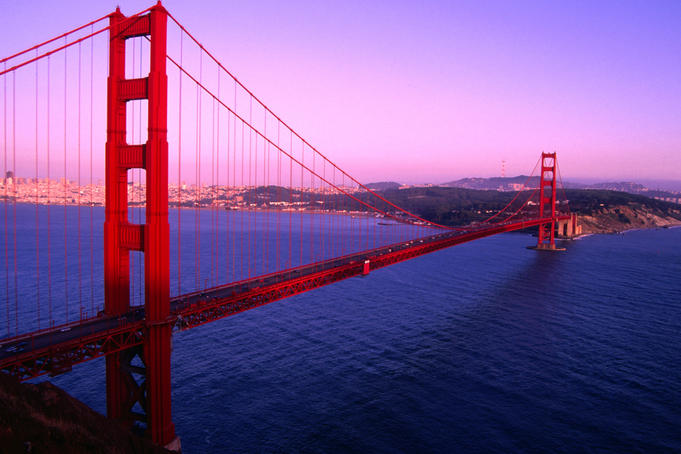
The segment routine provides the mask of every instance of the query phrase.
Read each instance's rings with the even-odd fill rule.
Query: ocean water
[[[464,244],[374,272],[174,335],[173,346],[173,418],[185,453],[232,452],[440,452],[681,452],[681,229],[659,229],[615,235],[595,235],[566,243],[566,253],[541,253],[524,248],[537,240],[526,234],[505,234]],[[104,362],[97,359],[51,380],[100,412],[105,412]]]
[[[170,233],[169,253],[170,293],[175,296],[219,285],[238,281],[433,234],[440,230],[422,226],[399,224],[368,216],[355,216],[308,213],[216,210],[204,209],[170,209],[169,214]],[[103,228],[105,215],[103,207],[56,206],[0,203],[0,342],[6,338],[94,316],[104,309]],[[144,259],[142,253],[131,251],[130,256],[130,301],[133,306],[143,306]],[[144,209],[129,208],[128,217],[132,224],[144,223]]]

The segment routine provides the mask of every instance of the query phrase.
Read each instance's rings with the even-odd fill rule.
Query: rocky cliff
[[[635,229],[642,229],[668,227],[681,225],[681,210],[665,212],[665,213],[647,206],[639,206],[619,205],[615,206],[605,207],[595,210],[589,214],[579,214],[579,222],[582,227],[583,234],[596,233],[615,233]]]

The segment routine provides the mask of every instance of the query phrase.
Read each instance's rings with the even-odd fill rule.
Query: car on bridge
[[[25,341],[7,346],[4,348],[5,352],[10,353],[18,353],[24,351],[26,346],[29,343]]]

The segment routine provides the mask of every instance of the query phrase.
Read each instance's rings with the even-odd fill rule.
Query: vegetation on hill
[[[569,189],[564,193],[568,199],[571,210],[580,214],[587,215],[591,215],[599,211],[603,208],[610,208],[618,206],[645,207],[657,211],[660,215],[667,216],[672,216],[677,213],[681,206],[640,195],[616,191],[592,189],[584,190]]]
[[[0,373],[0,453],[17,453],[144,453],[154,454],[171,452],[153,444],[148,440],[134,434],[113,421],[106,418],[70,396],[64,391],[48,382],[38,384],[20,383],[13,377]]]
[[[606,190],[567,190],[566,195],[570,202],[570,210],[580,215],[580,222],[585,233],[616,232],[637,228],[648,228],[661,227],[681,224],[681,205],[654,199],[642,195]]]
[[[605,190],[591,190],[569,189],[559,195],[559,199],[568,198],[570,211],[576,213],[586,221],[586,232],[605,232],[626,230],[628,228],[642,228],[681,223],[681,205],[649,198],[641,195]],[[428,220],[446,225],[461,225],[486,219],[503,208],[518,193],[512,192],[484,191],[459,188],[432,187],[382,191],[381,195],[397,205]],[[516,208],[530,196],[530,191],[519,196],[512,206]]]
[[[618,231],[634,228],[644,228],[681,223],[681,205],[654,199],[641,195],[609,190],[588,189],[559,190],[559,200],[569,200],[569,210],[585,219],[585,232],[605,232]],[[510,191],[480,190],[451,187],[434,186],[398,189],[394,188],[376,191],[379,196],[420,217],[439,224],[454,226],[464,225],[485,220],[505,207],[519,193]],[[367,192],[353,192],[351,198],[344,194],[321,194],[274,186],[264,186],[245,191],[242,196],[253,209],[284,209],[291,206],[295,209],[355,212],[368,212],[370,205],[389,213],[400,215],[394,207]],[[532,195],[532,191],[523,191],[505,213],[512,214]],[[505,219],[502,214],[497,220]]]
[[[469,189],[492,190],[496,190],[500,187],[507,187],[513,184],[526,184],[529,186],[538,186],[539,181],[539,177],[529,177],[526,175],[519,175],[512,177],[491,177],[487,178],[479,177],[469,177],[460,179],[441,184],[440,186],[451,187],[455,187]]]
[[[396,205],[425,219],[444,225],[460,225],[483,220],[487,218],[492,214],[500,210],[514,197],[515,193],[457,188],[441,187],[428,187],[424,188],[411,188],[399,190],[392,190],[382,191],[381,195]]]

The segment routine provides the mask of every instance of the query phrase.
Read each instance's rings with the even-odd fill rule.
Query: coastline
[[[653,230],[666,229],[674,229],[681,228],[681,222],[677,223],[657,226],[640,227],[614,231],[612,230],[607,230],[597,231],[586,233],[576,236],[572,238],[558,238],[561,240],[579,240],[590,236],[599,235],[623,235],[629,233],[641,231]]]
[[[681,227],[681,212],[665,213],[658,212],[647,207],[634,207],[622,205],[599,210],[600,211],[587,215],[578,214],[579,223],[582,227],[583,234],[621,234],[630,231],[663,228]]]
[[[681,208],[665,213],[646,206],[633,207],[629,205],[615,205],[587,214],[576,211],[579,224],[583,227],[581,237],[592,234],[620,234],[630,231],[663,228],[681,228]],[[373,219],[382,219],[386,217],[363,211],[327,210],[296,208],[289,207],[275,208],[204,205],[190,206],[169,202],[169,209],[178,210],[208,210],[258,212],[275,214],[279,215],[283,214],[316,215],[350,216],[354,218]],[[0,205],[19,205],[42,206],[56,208],[76,207],[85,209],[104,208],[102,204],[54,203],[18,201],[0,198]],[[144,208],[144,204],[137,204],[133,201],[130,205],[131,209]]]

